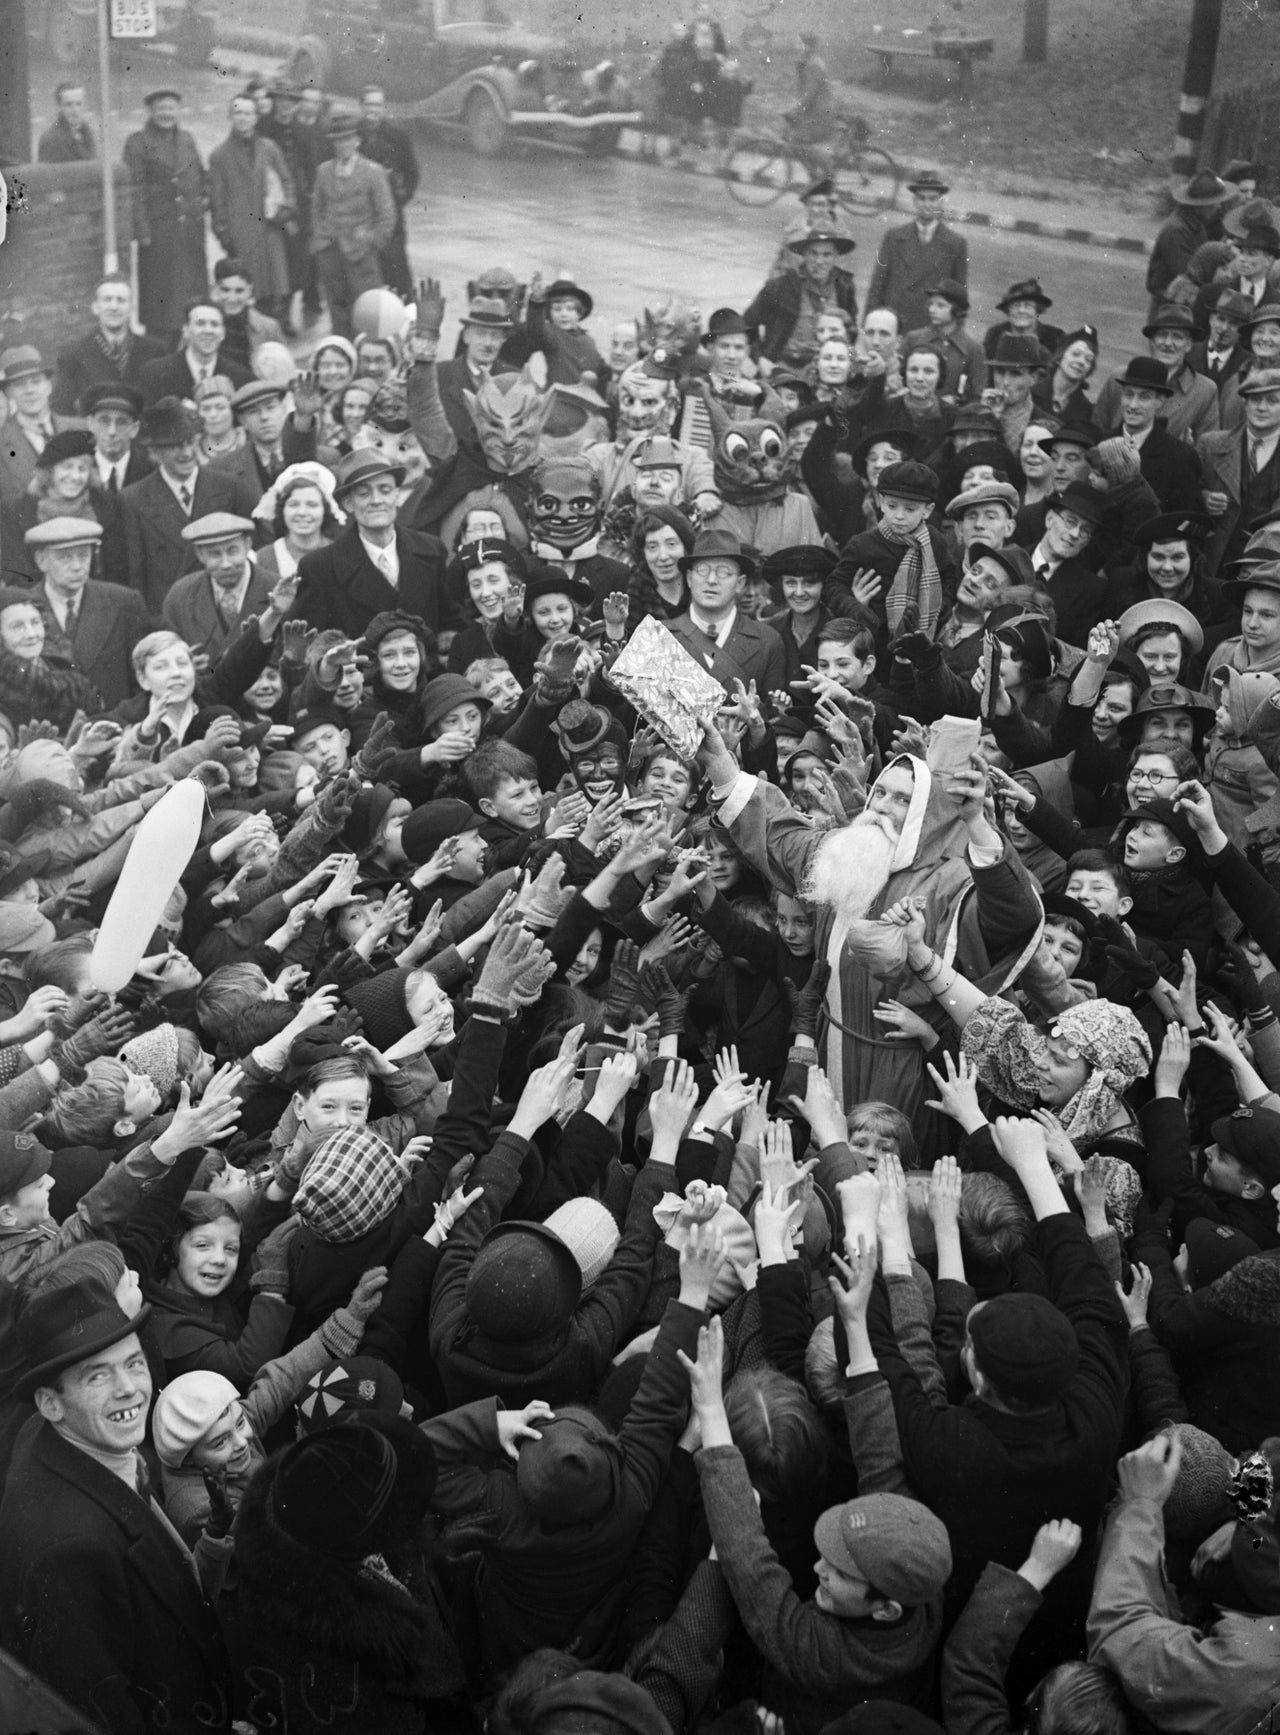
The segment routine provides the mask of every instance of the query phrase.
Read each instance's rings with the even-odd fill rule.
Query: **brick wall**
[[[35,343],[48,357],[67,339],[82,333],[90,321],[89,304],[103,268],[103,191],[99,162],[23,166],[4,169],[9,190],[8,235],[0,251],[0,347],[17,342]],[[124,269],[130,268],[129,184],[122,165],[115,172],[118,247]]]

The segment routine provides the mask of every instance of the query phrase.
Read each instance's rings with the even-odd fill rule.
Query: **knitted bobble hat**
[[[584,1290],[593,1285],[607,1267],[620,1240],[620,1230],[614,1217],[600,1201],[589,1197],[579,1197],[567,1201],[545,1219],[545,1226],[557,1234],[569,1249],[581,1270]]]
[[[177,1081],[179,1050],[177,1030],[171,1023],[165,1023],[143,1032],[129,1041],[120,1051],[120,1058],[130,1069],[151,1079],[163,1098],[167,1098]]]

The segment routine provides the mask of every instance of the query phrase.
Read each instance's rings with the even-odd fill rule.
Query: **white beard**
[[[837,919],[853,920],[863,917],[883,891],[890,876],[897,840],[885,830],[877,817],[863,813],[843,828],[823,837],[811,860],[802,895],[809,901],[830,906]]]

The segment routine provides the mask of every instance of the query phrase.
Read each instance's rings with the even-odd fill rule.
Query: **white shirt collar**
[[[737,611],[735,607],[726,618],[718,623],[709,622],[691,603],[689,607],[690,619],[700,630],[715,640],[719,647],[723,648],[736,625]]]
[[[398,586],[400,567],[398,552],[394,536],[385,547],[380,547],[360,533],[360,539],[367,555],[376,568],[378,568],[393,586]]]

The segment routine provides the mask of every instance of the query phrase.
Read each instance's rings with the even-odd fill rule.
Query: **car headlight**
[[[532,81],[537,79],[541,72],[541,63],[537,58],[532,58],[521,61],[516,68],[517,76],[521,81]]]

